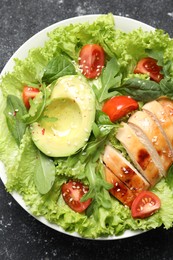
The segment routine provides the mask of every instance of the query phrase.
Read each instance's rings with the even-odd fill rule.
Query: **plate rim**
[[[102,15],[107,15],[105,14],[89,14],[87,15],[77,16],[65,19],[54,23],[42,29],[32,36],[27,40],[17,49],[6,63],[2,70],[0,74],[0,80],[7,73],[12,71],[15,64],[14,59],[16,58],[25,59],[27,56],[30,49],[36,48],[40,46],[41,48],[40,41],[35,44],[35,39],[37,39],[41,34],[44,39],[42,46],[46,43],[44,42],[49,39],[47,35],[48,33],[56,28],[61,26],[65,26],[71,24],[87,22],[92,22],[98,17]],[[105,237],[92,238],[88,238],[80,236],[79,234],[75,232],[71,233],[66,231],[61,227],[56,224],[50,223],[46,218],[42,216],[40,217],[34,216],[26,205],[21,195],[16,192],[10,192],[11,195],[20,206],[30,215],[43,224],[54,230],[67,235],[70,236],[82,239],[95,240],[115,240],[128,238],[136,236],[146,232],[147,231],[136,230],[138,231],[127,230],[121,235],[115,236],[117,235]],[[147,24],[132,18],[123,16],[113,15],[115,21],[115,25],[119,23],[123,25],[125,22],[129,22],[128,28],[127,32],[141,27],[143,30],[150,31],[154,31],[155,28]],[[2,161],[0,161],[0,177],[5,188],[5,185],[7,180],[5,167]],[[35,47],[34,47],[29,44],[34,42]],[[0,92],[1,95],[1,89]]]

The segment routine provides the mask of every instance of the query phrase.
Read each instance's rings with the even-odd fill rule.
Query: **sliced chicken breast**
[[[173,124],[170,118],[160,103],[156,101],[146,103],[143,107],[143,111],[144,109],[153,119],[156,123],[160,129],[160,130],[164,136],[168,143],[173,155]],[[173,161],[173,157],[172,155],[172,159]]]
[[[160,98],[158,101],[162,106],[164,109],[166,113],[167,113],[173,123],[173,100],[171,100],[165,97],[166,98]]]
[[[122,203],[130,208],[132,203],[135,198],[135,195],[133,191],[131,190],[118,178],[106,167],[105,168],[105,178],[108,183],[113,184],[113,188],[110,189],[109,192]]]
[[[137,194],[143,190],[147,190],[148,189],[150,185],[149,184],[146,180],[135,168],[132,164],[125,159],[119,151],[115,150],[112,146],[108,145],[107,145],[104,152],[103,159],[104,164],[105,162],[106,167],[110,169],[112,172],[114,174],[130,189]]]
[[[126,150],[129,156],[137,168],[147,180],[150,184],[152,186],[153,186],[163,177],[159,169],[158,165],[154,163],[152,156],[152,152],[148,150],[146,146],[143,145],[143,144],[130,126],[126,123],[122,123],[122,127],[120,127],[117,133],[116,137],[121,143]]]
[[[155,122],[145,111],[138,111],[132,115],[129,119],[128,121],[129,123],[135,131],[138,131],[138,136],[144,136],[140,139],[146,140],[148,138],[147,142],[150,141],[153,146],[156,150],[160,158],[161,162],[163,166],[162,173],[165,176],[168,169],[172,163],[172,154],[169,146],[164,136]]]

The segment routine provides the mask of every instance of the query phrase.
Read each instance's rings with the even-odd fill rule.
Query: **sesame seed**
[[[152,139],[153,144],[154,143],[157,142],[158,137],[156,136],[155,135]]]

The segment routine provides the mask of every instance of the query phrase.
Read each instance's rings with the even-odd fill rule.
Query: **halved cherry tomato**
[[[135,100],[128,96],[116,96],[112,98],[105,102],[102,108],[102,111],[107,114],[112,122],[114,122],[119,119],[126,115],[130,112],[134,110],[138,109],[139,105],[138,104]]]
[[[62,185],[62,190],[61,188],[63,198],[67,205],[73,210],[80,213],[84,211],[90,205],[91,201],[91,199],[89,199],[83,202],[80,201],[84,194],[86,194],[88,191],[88,187],[83,185],[82,183],[78,181],[74,181],[70,180],[70,181]]]
[[[105,56],[103,48],[99,45],[95,44],[86,44],[88,45],[84,45],[81,50],[79,56],[79,62],[80,68],[87,79],[88,78],[92,79],[98,77],[101,73],[102,69],[104,66],[105,60]]]
[[[157,65],[157,60],[154,59],[150,57],[146,57],[146,58],[141,59],[137,64],[134,70],[134,73],[145,74],[149,74],[151,80],[153,80],[157,82],[160,82],[161,79],[163,79],[163,74],[161,74],[162,67]]]
[[[133,218],[145,218],[150,216],[153,214],[160,208],[161,204],[160,200],[157,195],[150,191],[142,191],[134,200],[131,207],[131,213]]]
[[[23,93],[22,94],[24,103],[27,109],[28,108],[29,110],[30,106],[29,100],[34,98],[39,92],[39,89],[32,87],[25,86],[23,89]]]

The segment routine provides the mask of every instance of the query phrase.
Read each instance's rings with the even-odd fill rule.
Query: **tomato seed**
[[[143,209],[143,207],[141,205],[140,208],[141,212]]]

